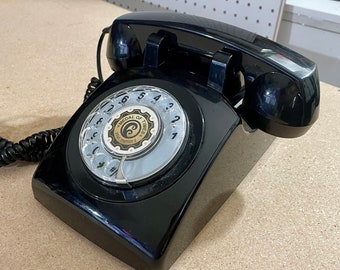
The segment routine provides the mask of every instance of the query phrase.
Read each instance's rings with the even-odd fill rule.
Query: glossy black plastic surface
[[[112,67],[120,67],[125,60],[124,56],[116,53],[118,49],[115,40],[121,41],[119,46],[125,42],[124,36],[125,32],[117,33],[114,29],[123,28],[134,33],[133,44],[138,43],[141,48],[145,48],[149,36],[160,31],[168,31],[177,38],[173,48],[178,51],[182,49],[189,54],[201,54],[201,59],[190,60],[196,64],[192,66],[193,72],[205,73],[205,76],[209,77],[209,67],[205,68],[206,62],[210,63],[216,52],[223,50],[232,54],[238,58],[233,67],[236,71],[242,72],[245,80],[244,93],[235,93],[230,87],[230,80],[224,87],[224,95],[235,105],[245,97],[245,101],[240,111],[243,118],[252,128],[259,128],[276,136],[287,137],[295,137],[304,134],[316,120],[318,116],[320,95],[318,75],[315,63],[291,50],[258,35],[239,28],[209,19],[174,13],[142,12],[127,14],[114,21],[107,49],[107,57]],[[271,97],[276,97],[270,101],[275,102],[275,106],[270,107],[264,102],[265,96],[258,97],[259,92],[266,93],[267,91],[271,93]],[[289,101],[279,98],[282,93],[281,88],[294,86],[293,93],[289,93]],[[138,60],[134,65],[143,66],[143,57]],[[282,81],[273,87],[272,81],[277,79]],[[168,55],[172,57],[170,49]],[[284,74],[277,77],[277,73]],[[291,112],[287,113],[291,105]],[[283,107],[285,113],[280,112]],[[289,90],[285,90],[286,95]],[[210,60],[201,60],[206,58]]]

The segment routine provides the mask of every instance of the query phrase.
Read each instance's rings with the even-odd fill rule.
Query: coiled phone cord
[[[36,162],[41,160],[62,129],[62,127],[58,128],[52,129],[39,132],[19,141],[17,144],[4,138],[0,136],[0,167],[8,165],[14,162],[19,160],[23,161]],[[103,81],[101,66],[101,49],[103,40],[106,34],[109,33],[110,27],[107,27],[103,29],[98,42],[96,58],[98,78],[93,77],[88,85],[86,92],[84,96],[84,101],[96,90]]]
[[[19,141],[18,143],[15,143],[0,137],[0,167],[7,165],[14,162],[18,160],[29,161],[35,162],[41,160],[47,151],[49,147],[60,132],[61,128],[56,128],[58,129],[53,129],[39,132]]]

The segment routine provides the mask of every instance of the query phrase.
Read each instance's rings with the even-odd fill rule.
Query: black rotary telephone
[[[95,243],[127,263],[139,269],[167,269],[195,235],[194,228],[203,226],[202,212],[213,212],[208,206],[216,194],[230,194],[241,180],[233,178],[232,172],[235,167],[245,167],[252,147],[260,147],[266,143],[266,133],[282,137],[296,137],[304,134],[317,119],[320,95],[317,68],[315,64],[301,55],[253,33],[212,20],[173,13],[143,12],[127,14],[115,20],[110,28],[107,49],[107,58],[114,73],[91,94],[62,130],[39,165],[33,177],[33,189],[35,198],[64,221]],[[217,157],[224,165],[223,184],[216,186],[209,179],[215,177],[210,174]],[[253,135],[246,136],[244,130],[259,136],[256,142]],[[223,158],[219,156],[222,148],[227,149]]]

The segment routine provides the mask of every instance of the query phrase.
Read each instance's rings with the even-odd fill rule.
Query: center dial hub
[[[157,116],[154,111],[145,106],[130,106],[116,112],[104,129],[104,142],[109,151],[117,155],[121,155],[134,156],[146,151],[156,141],[159,134],[160,127],[160,123]]]

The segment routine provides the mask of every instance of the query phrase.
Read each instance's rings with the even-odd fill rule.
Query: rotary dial
[[[163,169],[180,154],[187,139],[188,128],[187,117],[179,102],[166,90],[154,86],[142,85],[123,89],[107,97],[95,107],[87,117],[81,129],[79,140],[79,146],[82,158],[87,168],[103,182],[107,184],[127,184],[147,179]]]

